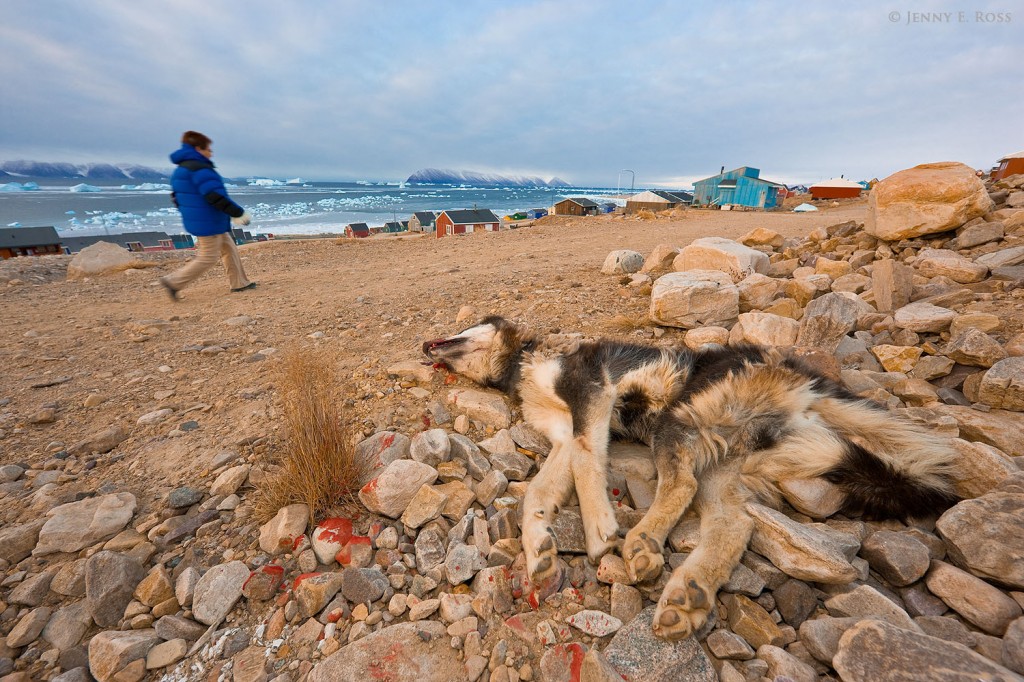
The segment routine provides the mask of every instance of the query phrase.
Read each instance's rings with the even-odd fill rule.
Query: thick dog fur
[[[846,496],[843,511],[882,518],[936,515],[957,501],[946,474],[953,455],[941,439],[861,398],[776,350],[752,346],[690,350],[657,348],[605,340],[589,342],[570,335],[536,336],[501,317],[490,317],[455,336],[426,342],[422,349],[430,359],[483,386],[499,389],[520,402],[524,419],[551,441],[552,451],[527,490],[523,511],[523,544],[530,578],[539,585],[557,572],[557,551],[552,526],[557,510],[576,486],[590,559],[596,562],[617,540],[617,522],[606,490],[608,441],[612,437],[649,444],[659,474],[654,502],[639,524],[626,533],[621,552],[631,578],[639,582],[657,579],[664,565],[663,550],[667,536],[691,503],[701,518],[700,543],[668,580],[653,620],[656,634],[672,640],[694,634],[706,621],[719,589],[729,578],[747,546],[754,525],[744,505],[752,499],[775,505],[780,500],[780,480],[822,477],[838,486]]]

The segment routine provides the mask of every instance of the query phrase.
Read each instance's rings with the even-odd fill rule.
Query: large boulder
[[[652,289],[649,315],[652,320],[660,325],[690,329],[706,326],[730,326],[739,316],[739,291],[729,274],[716,270],[689,270],[691,271],[669,273],[656,280]]]
[[[731,240],[719,237],[708,237],[695,240],[683,249],[673,263],[673,268],[678,271],[715,270],[729,274],[733,282],[738,282],[753,273],[767,274],[769,269],[769,258],[765,253]]]
[[[884,179],[875,186],[869,196],[865,232],[887,242],[956,229],[973,219],[982,216],[993,208],[993,203],[982,182],[971,167],[952,161],[920,165],[894,174]]]
[[[949,558],[953,563],[982,578],[1019,590],[1024,590],[1024,539],[1020,530],[1024,525],[1024,494],[997,490],[978,498],[963,501],[945,512],[936,523],[936,530],[945,542]]]
[[[982,377],[979,389],[979,401],[992,407],[1020,412],[1024,411],[1024,357],[1012,357],[997,361]]]
[[[130,493],[122,492],[89,498],[59,506],[49,512],[47,521],[39,532],[38,543],[33,551],[36,556],[58,552],[69,553],[76,552],[96,542],[110,538],[123,529],[133,516],[136,508],[136,497]]]
[[[67,280],[76,280],[108,273],[122,271],[132,266],[135,260],[131,253],[122,247],[108,242],[101,241],[87,247],[74,256],[68,267]]]
[[[412,623],[403,623],[386,627],[344,647],[322,661],[310,672],[310,682],[365,682],[369,680],[388,680],[392,682],[458,682],[467,680],[466,668],[459,658],[459,651],[451,646],[451,638],[446,634],[444,625],[437,621],[421,621]]]

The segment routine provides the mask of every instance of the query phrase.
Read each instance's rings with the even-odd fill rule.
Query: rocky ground
[[[229,295],[222,273],[207,275],[173,304],[152,281],[181,262],[181,254],[145,254],[146,267],[68,281],[68,257],[17,259],[0,264],[0,522],[0,679],[414,680],[750,680],[1019,679],[1024,670],[1024,477],[1019,466],[1024,453],[1024,177],[988,187],[962,179],[955,169],[887,179],[871,199],[803,215],[688,210],[647,220],[614,216],[542,220],[530,228],[451,239],[310,240],[248,245],[241,252],[257,290]],[[564,580],[538,592],[524,579],[517,505],[547,449],[500,396],[447,380],[418,362],[418,344],[492,312],[538,327],[676,344],[756,342],[789,347],[860,393],[948,435],[959,453],[955,485],[965,500],[931,523],[870,522],[834,515],[834,493],[826,485],[786,484],[788,506],[778,511],[755,505],[756,539],[719,597],[716,615],[700,637],[672,645],[651,636],[651,613],[664,581],[631,586],[618,556],[607,555],[596,568],[586,561],[577,508],[564,509],[557,530]],[[378,467],[360,496],[369,511],[354,518],[311,519],[304,505],[285,506],[271,521],[254,516],[259,490],[278,465],[283,437],[276,372],[282,352],[298,347],[331,357],[346,379],[337,392],[361,457]],[[642,448],[616,447],[609,493],[617,502],[621,533],[637,521],[652,495],[653,467]],[[678,565],[696,543],[697,520],[686,516],[669,539],[668,565]],[[914,182],[954,187],[928,204]]]

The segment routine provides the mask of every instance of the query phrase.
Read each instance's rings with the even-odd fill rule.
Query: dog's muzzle
[[[431,340],[423,343],[422,349],[424,354],[430,356],[435,349],[449,347],[457,345],[465,342],[466,338],[456,337]]]

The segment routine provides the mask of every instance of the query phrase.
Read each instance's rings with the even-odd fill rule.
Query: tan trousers
[[[238,289],[248,285],[250,281],[245,274],[240,257],[232,236],[228,233],[197,237],[197,253],[196,258],[162,279],[166,284],[176,290],[180,290],[207,271],[220,259],[228,273],[231,289]]]

